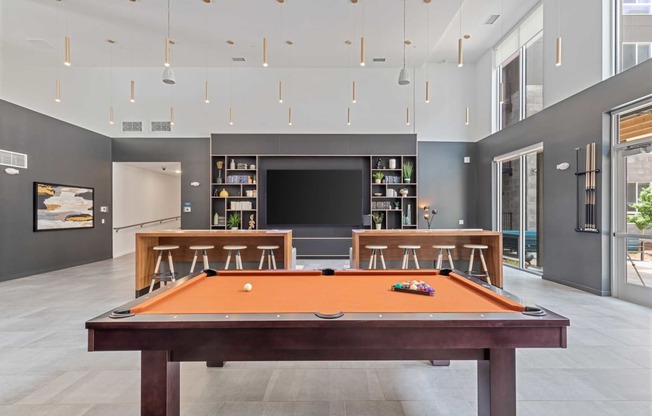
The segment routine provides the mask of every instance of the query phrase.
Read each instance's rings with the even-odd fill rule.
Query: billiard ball
[[[244,286],[244,291],[250,292],[253,288],[252,284],[250,283],[246,283]]]

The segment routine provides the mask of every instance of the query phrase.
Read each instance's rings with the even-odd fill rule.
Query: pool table
[[[197,275],[187,277],[88,321],[88,347],[90,351],[141,350],[141,415],[178,415],[180,410],[180,361],[204,361],[208,362],[272,360],[477,360],[478,415],[511,416],[516,414],[515,348],[565,348],[568,319],[539,307],[527,304],[513,295],[456,271],[445,270],[255,271],[220,271],[206,270]],[[434,289],[434,296],[390,290],[396,283],[408,280],[423,281]],[[246,282],[252,284],[252,290],[245,291]]]

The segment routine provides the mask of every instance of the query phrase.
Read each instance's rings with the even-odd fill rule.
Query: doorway
[[[613,136],[612,162],[614,198],[612,198],[613,226],[614,231],[612,248],[613,280],[613,293],[619,298],[652,307],[652,103],[648,101],[627,108],[612,114]]]
[[[494,222],[497,230],[501,231],[503,235],[503,264],[542,275],[544,263],[542,230],[543,183],[543,177],[540,173],[543,166],[543,144],[538,144],[494,158]]]
[[[113,204],[112,210],[113,220],[113,258],[135,252],[135,233],[148,230],[180,229],[181,193],[181,162],[113,162],[112,186]]]

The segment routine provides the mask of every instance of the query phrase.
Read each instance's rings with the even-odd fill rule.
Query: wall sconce
[[[439,214],[438,213],[437,209],[434,209],[430,210],[430,207],[426,205],[427,206],[423,206],[424,214],[423,218],[427,221],[428,229],[430,229],[432,221],[433,221],[435,215]]]

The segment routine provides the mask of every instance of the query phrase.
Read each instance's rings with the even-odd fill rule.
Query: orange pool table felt
[[[347,271],[328,276],[322,275],[320,271],[294,272],[290,271],[259,273],[250,271],[238,272],[221,272],[216,276],[200,275],[162,293],[130,309],[133,314],[212,314],[216,313],[233,314],[258,313],[316,313],[331,314],[340,312],[349,313],[468,313],[523,312],[524,306],[454,273],[447,276],[441,275],[435,270],[417,272],[387,271]],[[409,280],[423,280],[435,290],[435,296],[428,296],[390,291],[393,284]],[[244,290],[245,283],[251,283],[254,289],[248,292]]]

